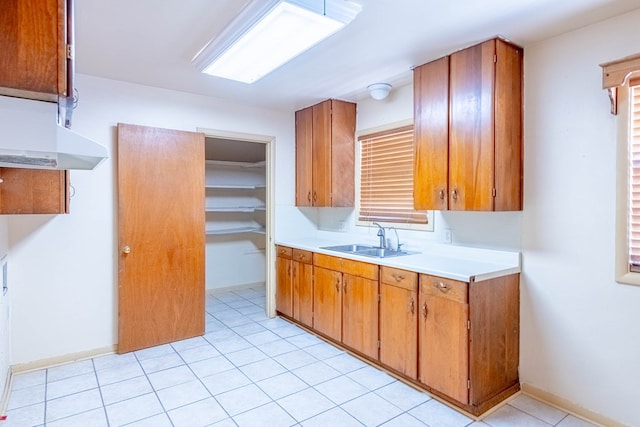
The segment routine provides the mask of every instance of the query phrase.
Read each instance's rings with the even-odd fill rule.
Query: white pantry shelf
[[[205,235],[220,235],[239,234],[248,233],[265,234],[266,232],[263,227],[236,227],[238,228],[217,229],[213,229],[205,230]]]

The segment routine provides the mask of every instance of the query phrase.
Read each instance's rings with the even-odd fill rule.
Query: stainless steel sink
[[[383,248],[370,245],[356,244],[348,244],[346,245],[341,245],[322,247],[320,248],[323,249],[339,252],[371,257],[382,258],[417,254],[420,252],[400,250],[400,251],[387,248]]]

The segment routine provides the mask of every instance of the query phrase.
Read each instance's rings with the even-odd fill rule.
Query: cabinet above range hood
[[[0,96],[0,166],[4,167],[46,169],[55,169],[59,170],[68,169],[91,170],[108,157],[107,148],[58,124],[58,104],[4,96]]]

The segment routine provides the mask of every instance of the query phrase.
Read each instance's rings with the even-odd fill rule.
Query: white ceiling
[[[411,81],[411,68],[496,35],[501,35],[524,47],[537,41],[632,10],[640,7],[638,0],[358,0],[364,9],[353,22],[344,29],[253,84],[246,84],[201,74],[191,64],[192,57],[227,24],[248,0],[77,0],[76,5],[76,72],[84,74],[195,93],[256,105],[288,110],[298,109],[330,97],[355,101],[366,95],[366,85],[377,82],[387,82],[397,86]]]

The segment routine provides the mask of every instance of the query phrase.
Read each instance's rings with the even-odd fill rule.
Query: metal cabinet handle
[[[123,254],[127,254],[131,253],[131,249],[130,246],[127,245],[122,248],[122,252]]]
[[[343,286],[345,295],[347,293],[347,289],[348,281],[346,280],[344,280]]]
[[[440,191],[439,189],[438,196],[440,200],[444,200],[445,198],[445,191],[441,189]]]
[[[458,193],[457,189],[454,188],[451,193],[451,196],[453,200],[457,201],[458,199]]]
[[[308,193],[308,202],[311,202],[312,199],[311,192],[310,190]]]
[[[449,290],[449,288],[447,284],[443,282],[438,282],[436,285],[437,289],[438,289],[442,292],[448,292]]]
[[[425,320],[427,319],[428,313],[428,308],[426,302],[423,305],[422,309],[422,313]]]
[[[415,314],[415,302],[413,298],[411,298],[409,305],[409,310],[412,316],[413,315]]]
[[[315,190],[313,193],[313,201],[316,202],[317,200],[317,194]]]
[[[393,273],[392,277],[398,282],[400,282],[406,278],[401,274],[395,273]]]
[[[340,292],[340,281],[339,277],[336,281],[336,291],[339,292]]]

